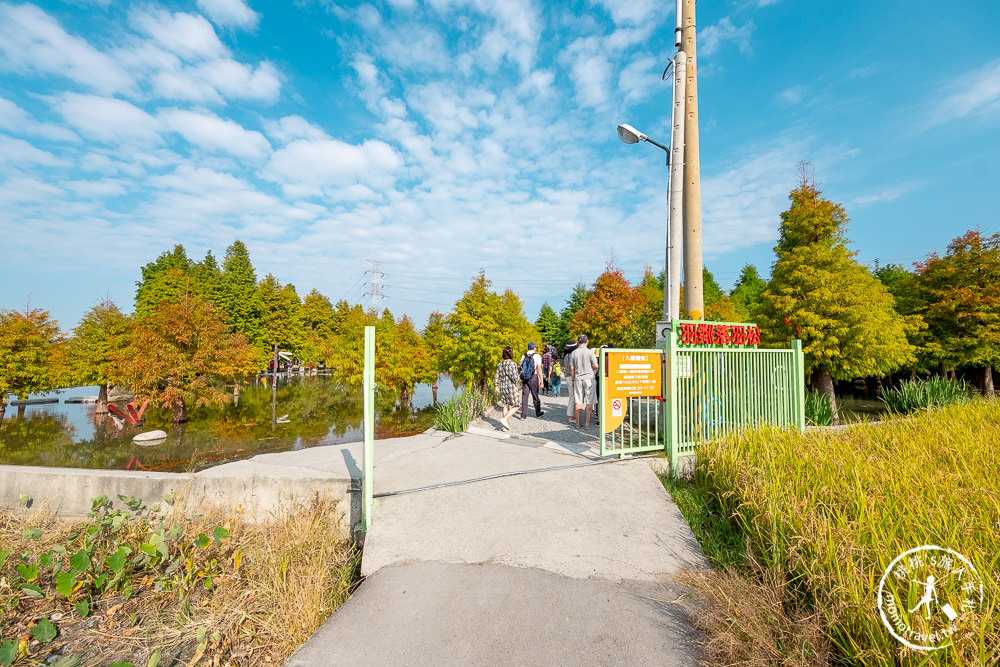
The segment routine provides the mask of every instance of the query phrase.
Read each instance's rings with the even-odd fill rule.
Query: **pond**
[[[223,409],[188,409],[188,423],[172,424],[169,411],[150,408],[145,414],[145,423],[139,428],[118,428],[110,416],[96,416],[94,404],[65,403],[67,398],[98,395],[98,387],[79,387],[37,397],[59,397],[59,404],[28,405],[20,418],[17,407],[9,405],[0,428],[0,464],[103,469],[122,469],[189,472],[261,454],[362,440],[363,398],[361,388],[342,388],[323,376],[303,377],[292,376],[289,380],[279,376],[277,387],[255,385],[242,389],[237,406],[230,404]],[[409,405],[401,404],[394,392],[377,391],[375,439],[405,436],[421,432],[434,425],[434,397],[430,385],[417,385]],[[151,446],[140,446],[131,439],[139,432],[160,429],[167,433],[166,440]],[[446,401],[455,391],[450,380],[441,378],[436,400]]]

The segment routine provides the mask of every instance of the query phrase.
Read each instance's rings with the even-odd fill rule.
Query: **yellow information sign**
[[[602,397],[604,433],[608,433],[619,427],[626,416],[629,397],[658,397],[662,395],[662,353],[655,351],[617,351],[605,350],[605,384],[606,398]]]

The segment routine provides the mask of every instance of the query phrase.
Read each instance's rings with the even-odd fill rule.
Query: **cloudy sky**
[[[431,310],[448,311],[481,267],[497,289],[514,288],[532,320],[545,300],[558,310],[577,281],[592,282],[610,259],[635,281],[645,265],[663,268],[666,209],[663,152],[648,144],[626,146],[617,140],[615,125],[626,122],[667,144],[671,86],[660,79],[674,49],[672,2],[605,0],[534,3],[522,0],[388,0],[360,5],[321,0],[194,0],[167,3],[78,0],[25,4],[0,2],[0,308],[44,307],[69,330],[93,304],[108,296],[129,312],[140,267],[180,242],[196,260],[211,248],[218,259],[235,238],[246,242],[260,279],[269,271],[303,295],[315,287],[332,299],[362,302],[371,259],[386,273],[383,305],[422,324]],[[1000,173],[1000,2],[704,0],[697,6],[705,263],[728,290],[746,261],[768,273],[780,214],[801,160],[813,162],[817,182],[853,219],[848,234],[862,261],[912,263],[972,227],[997,232]]]

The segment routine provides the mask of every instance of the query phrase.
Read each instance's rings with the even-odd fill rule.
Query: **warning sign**
[[[612,407],[611,415],[614,417],[624,417],[623,403],[623,399],[619,398],[614,398],[611,402],[611,409]]]
[[[607,365],[606,385],[609,397],[654,396],[661,396],[662,378],[661,362],[662,354],[656,351],[640,352],[614,352],[606,351]]]

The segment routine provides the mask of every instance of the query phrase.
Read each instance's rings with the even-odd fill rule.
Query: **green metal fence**
[[[743,429],[763,424],[804,429],[804,364],[800,341],[794,340],[790,349],[725,348],[680,348],[672,335],[665,344],[664,386],[666,420],[669,425],[667,441],[672,472],[677,474],[681,458],[694,454],[697,445]]]
[[[600,357],[598,421],[600,425],[600,452],[602,456],[615,455],[623,457],[632,453],[667,449],[673,473],[677,474],[682,457],[693,455],[698,444],[742,429],[764,424],[804,429],[804,363],[800,340],[792,341],[791,349],[681,347],[673,334],[667,338],[663,350],[612,350],[616,352],[633,352],[651,354],[662,364],[662,397],[621,398],[624,417],[620,425],[605,434],[605,421],[608,410],[607,350],[602,349]]]

